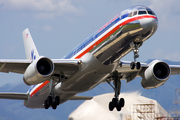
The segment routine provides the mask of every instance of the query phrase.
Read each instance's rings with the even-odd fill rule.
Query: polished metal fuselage
[[[141,45],[142,45],[142,43],[155,33],[156,29],[157,29],[157,25],[155,25],[147,29],[144,29],[139,22],[143,20],[137,20],[127,24],[124,26],[122,26],[115,32],[110,36],[100,45],[99,45],[97,49],[92,52],[93,55],[101,62],[106,65],[108,65],[113,63],[116,61],[118,61],[131,51],[132,51],[133,47],[132,48],[131,43],[137,43]],[[148,22],[148,19],[152,19],[153,22],[157,22],[151,18],[146,18]]]

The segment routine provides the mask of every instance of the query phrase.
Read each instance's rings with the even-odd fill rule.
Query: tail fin
[[[28,28],[26,28],[22,33],[24,44],[26,56],[27,59],[33,60],[37,58],[38,56],[39,58],[39,54],[33,40],[30,33]]]

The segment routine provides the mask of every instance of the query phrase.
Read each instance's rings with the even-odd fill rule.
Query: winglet
[[[39,54],[33,40],[30,33],[28,28],[26,28],[22,33],[24,44],[26,56],[27,59],[33,60],[37,58],[38,56],[39,58]]]

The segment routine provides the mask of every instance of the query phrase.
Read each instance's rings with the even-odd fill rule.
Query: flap
[[[11,72],[23,74],[24,73],[26,69],[32,61],[30,60],[25,60],[27,59],[23,60],[24,59],[20,60],[8,59],[0,59],[0,72],[4,72],[7,73]]]

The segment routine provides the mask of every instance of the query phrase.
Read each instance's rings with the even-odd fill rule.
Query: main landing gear
[[[139,49],[138,48],[142,45],[139,43],[140,44],[136,43],[131,43],[131,45],[129,45],[133,48],[134,56],[134,62],[131,62],[130,67],[132,70],[136,67],[137,71],[138,70],[142,67],[141,66],[140,62],[137,62],[136,59],[139,58],[139,53],[138,55]]]
[[[120,99],[119,101],[119,96],[121,87],[121,83],[120,78],[122,78],[118,76],[118,73],[114,73],[116,74],[110,78],[114,80],[114,87],[111,85],[109,81],[107,79],[107,83],[110,84],[111,88],[112,86],[114,90],[115,92],[114,99],[113,97],[112,101],[109,102],[109,110],[112,111],[113,111],[114,107],[115,109],[116,107],[117,111],[121,111],[121,108],[124,107],[125,102],[124,99],[125,98],[120,98]]]
[[[56,109],[57,107],[60,103],[60,97],[58,96],[54,97],[54,93],[52,89],[53,87],[53,80],[50,80],[49,85],[49,92],[50,94],[44,102],[44,108],[47,109],[48,109],[51,105],[52,109]]]
[[[49,96],[48,96],[46,100],[44,102],[44,108],[47,109],[48,109],[51,105],[53,109],[56,109],[60,102],[60,100],[59,96],[57,96],[54,98],[55,97],[51,95]]]

